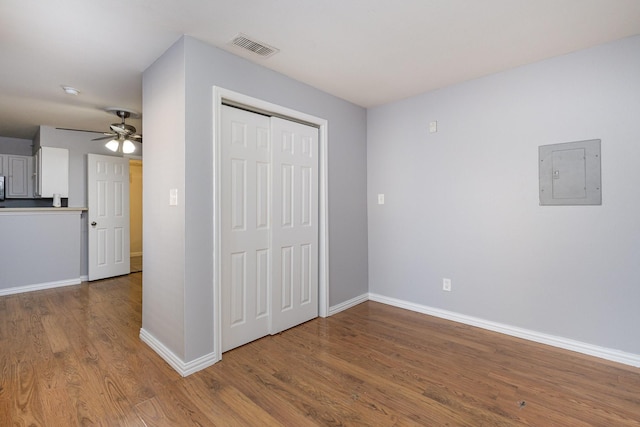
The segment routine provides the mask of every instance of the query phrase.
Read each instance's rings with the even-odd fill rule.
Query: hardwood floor
[[[396,426],[640,426],[640,370],[368,301],[328,319],[317,319],[277,335],[261,339],[224,354],[223,362],[183,379],[138,338],[141,321],[141,272],[127,276],[65,288],[0,297],[0,426],[73,426],[77,425],[132,426]]]
[[[130,259],[130,273],[133,273],[142,272],[142,264],[143,266],[142,259],[142,255],[137,255],[139,256],[131,256]]]

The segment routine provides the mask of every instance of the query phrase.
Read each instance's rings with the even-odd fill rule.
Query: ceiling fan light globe
[[[119,147],[119,143],[116,139],[112,139],[105,144],[105,147],[111,151],[116,152],[117,152]]]
[[[122,150],[124,154],[129,154],[134,152],[136,148],[132,141],[128,140],[130,139],[125,139],[123,143],[123,145]]]

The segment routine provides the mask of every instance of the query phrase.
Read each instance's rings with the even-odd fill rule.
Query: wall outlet
[[[443,291],[451,291],[451,279],[447,278],[443,278],[443,283],[442,287]]]

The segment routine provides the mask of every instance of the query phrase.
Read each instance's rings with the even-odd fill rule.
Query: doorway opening
[[[143,225],[142,220],[142,198],[143,184],[142,179],[143,165],[141,159],[129,159],[130,201],[130,273],[142,272],[142,260],[143,252],[142,229]]]

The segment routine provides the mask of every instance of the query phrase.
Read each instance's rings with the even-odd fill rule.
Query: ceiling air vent
[[[262,57],[269,57],[278,52],[279,50],[273,47],[267,45],[261,42],[256,41],[251,39],[247,36],[243,34],[238,34],[229,44],[237,46],[245,50],[247,50]]]

